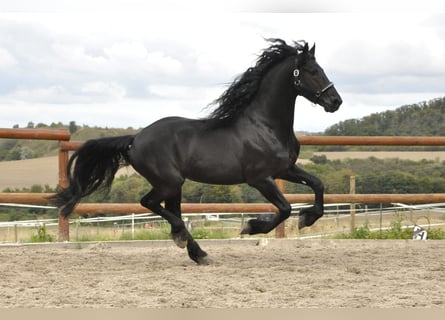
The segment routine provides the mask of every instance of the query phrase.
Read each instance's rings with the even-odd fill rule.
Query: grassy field
[[[429,160],[434,160],[445,161],[445,151],[426,151],[377,151],[346,151],[344,152],[313,152],[317,156],[324,155],[330,160],[339,160],[348,158],[355,159],[366,159],[370,157],[373,157],[381,159],[397,158],[405,160],[419,161],[424,159]]]
[[[56,187],[58,180],[58,161],[57,157],[47,157],[43,158],[15,161],[8,161],[0,162],[0,192],[6,188],[17,188],[30,187],[35,184],[40,185],[47,185],[51,187]],[[377,152],[379,151],[367,152],[360,151],[358,152],[315,152],[314,155],[325,155],[329,160],[333,160],[349,158],[353,158],[362,159],[370,157],[382,158],[397,158],[417,161],[423,159],[445,161],[445,151],[429,152],[403,152],[399,151],[389,152]],[[132,174],[134,171],[129,167],[121,169],[117,175],[126,174]],[[309,162],[306,159],[301,159],[299,163]]]

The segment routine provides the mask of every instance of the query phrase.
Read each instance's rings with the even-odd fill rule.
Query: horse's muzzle
[[[338,97],[334,98],[330,103],[325,105],[324,108],[326,112],[328,112],[332,113],[338,110],[343,101],[342,100],[339,95]]]

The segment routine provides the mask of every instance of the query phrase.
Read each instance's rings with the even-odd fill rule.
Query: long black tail
[[[54,195],[49,198],[50,202],[62,209],[61,213],[64,217],[68,217],[76,205],[82,198],[91,194],[99,188],[109,190],[117,170],[124,165],[128,165],[128,157],[127,153],[133,141],[134,136],[127,136],[113,137],[89,140],[70,157],[67,168],[67,174],[69,183],[68,187],[60,190]]]

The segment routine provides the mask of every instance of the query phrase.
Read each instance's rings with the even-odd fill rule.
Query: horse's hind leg
[[[200,248],[198,244],[193,238],[187,230],[183,221],[181,218],[180,206],[181,192],[161,192],[156,189],[154,189],[141,199],[141,205],[142,205],[167,220],[171,226],[172,237],[176,244],[182,248],[186,245],[189,257],[198,264],[207,264],[210,262],[206,259],[207,253]],[[160,203],[165,200],[165,209],[160,204]],[[174,193],[174,197],[170,195]]]
[[[179,229],[174,229],[172,225],[172,238],[177,245],[182,248],[187,247],[188,254],[191,259],[199,264],[207,264],[210,262],[207,257],[207,253],[201,249],[199,245],[193,238],[185,227],[185,226]],[[181,205],[181,192],[174,197],[166,200],[165,201],[165,206],[166,210],[170,211],[182,221],[181,214],[180,203]]]
[[[182,222],[180,205],[181,203],[181,191],[173,197],[165,200],[165,210],[171,213],[176,217],[181,220],[182,223],[175,225],[171,224],[171,235],[173,240],[177,246],[181,248],[185,248],[189,239],[188,233],[183,222]]]

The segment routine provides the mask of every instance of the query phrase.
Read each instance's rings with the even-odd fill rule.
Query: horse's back
[[[242,170],[239,157],[240,139],[233,133],[233,129],[225,128],[212,129],[205,120],[197,120],[178,117],[169,117],[161,119],[142,130],[135,138],[129,154],[130,162],[134,168],[151,182],[162,179],[171,180],[177,176],[183,179],[188,178],[196,181],[212,183],[232,184],[242,182]]]

